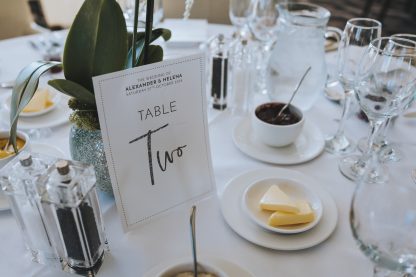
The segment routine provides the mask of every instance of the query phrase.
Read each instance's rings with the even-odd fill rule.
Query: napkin
[[[197,47],[208,39],[208,24],[207,20],[199,19],[186,19],[188,20],[180,19],[165,19],[161,27],[170,29],[172,32],[172,36],[170,40],[166,43],[167,47],[178,48]]]

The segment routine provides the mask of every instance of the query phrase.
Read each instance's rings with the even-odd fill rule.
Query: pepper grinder
[[[79,162],[74,161],[60,160],[50,167],[47,172],[38,179],[38,185],[41,189],[41,199],[44,215],[47,221],[47,226],[54,239],[53,243],[62,260],[62,268],[67,272],[80,274],[86,276],[94,276],[98,271],[102,263],[105,251],[108,247],[97,195],[95,187],[96,181],[95,173],[93,167]]]
[[[222,110],[226,109],[227,105],[227,99],[226,101],[227,94],[228,56],[228,47],[224,35],[220,34],[213,42],[212,53],[211,52],[212,58],[211,87],[211,91],[212,105],[214,109]]]

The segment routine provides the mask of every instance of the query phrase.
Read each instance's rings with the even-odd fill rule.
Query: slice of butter
[[[50,98],[52,98],[47,90],[39,90],[37,91],[36,91],[33,97],[26,107],[23,110],[23,112],[29,113],[42,111],[52,105],[53,103]]]
[[[269,218],[268,220],[268,224],[272,226],[280,226],[309,223],[313,221],[315,217],[315,215],[308,202],[303,200],[296,203],[299,209],[299,213],[288,213],[277,211],[272,214]]]
[[[299,212],[299,208],[297,207],[296,202],[291,199],[286,193],[282,191],[278,185],[273,185],[269,187],[269,188],[263,196],[260,201],[260,208],[264,210],[277,211],[292,213],[296,213]]]

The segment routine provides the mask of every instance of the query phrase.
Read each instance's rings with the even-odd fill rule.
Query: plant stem
[[[137,37],[138,19],[139,1],[140,0],[135,0],[134,15],[134,26],[133,30],[132,47],[132,52],[133,50],[132,57],[133,55],[132,62],[132,69],[135,65],[136,59],[136,45]]]
[[[154,0],[147,0],[146,19],[145,33],[144,52],[144,64],[147,64],[148,62],[149,51],[148,50],[150,42],[150,39],[152,31],[153,20],[154,4]]]

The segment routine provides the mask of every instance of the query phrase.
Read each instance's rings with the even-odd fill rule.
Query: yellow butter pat
[[[263,196],[260,201],[260,208],[264,210],[277,211],[292,213],[296,213],[299,212],[299,208],[297,206],[295,201],[290,198],[287,194],[280,189],[278,185],[273,185],[269,187],[269,188]]]
[[[297,202],[297,204],[299,211],[298,213],[288,213],[277,211],[270,215],[269,219],[268,220],[268,224],[272,226],[281,226],[298,224],[302,224],[311,222],[315,219],[315,215],[308,202],[306,201],[301,201]]]
[[[36,91],[33,97],[26,107],[22,111],[28,113],[34,112],[38,112],[43,110],[49,107],[53,104],[52,100],[50,99],[51,97],[47,90],[40,90]]]

